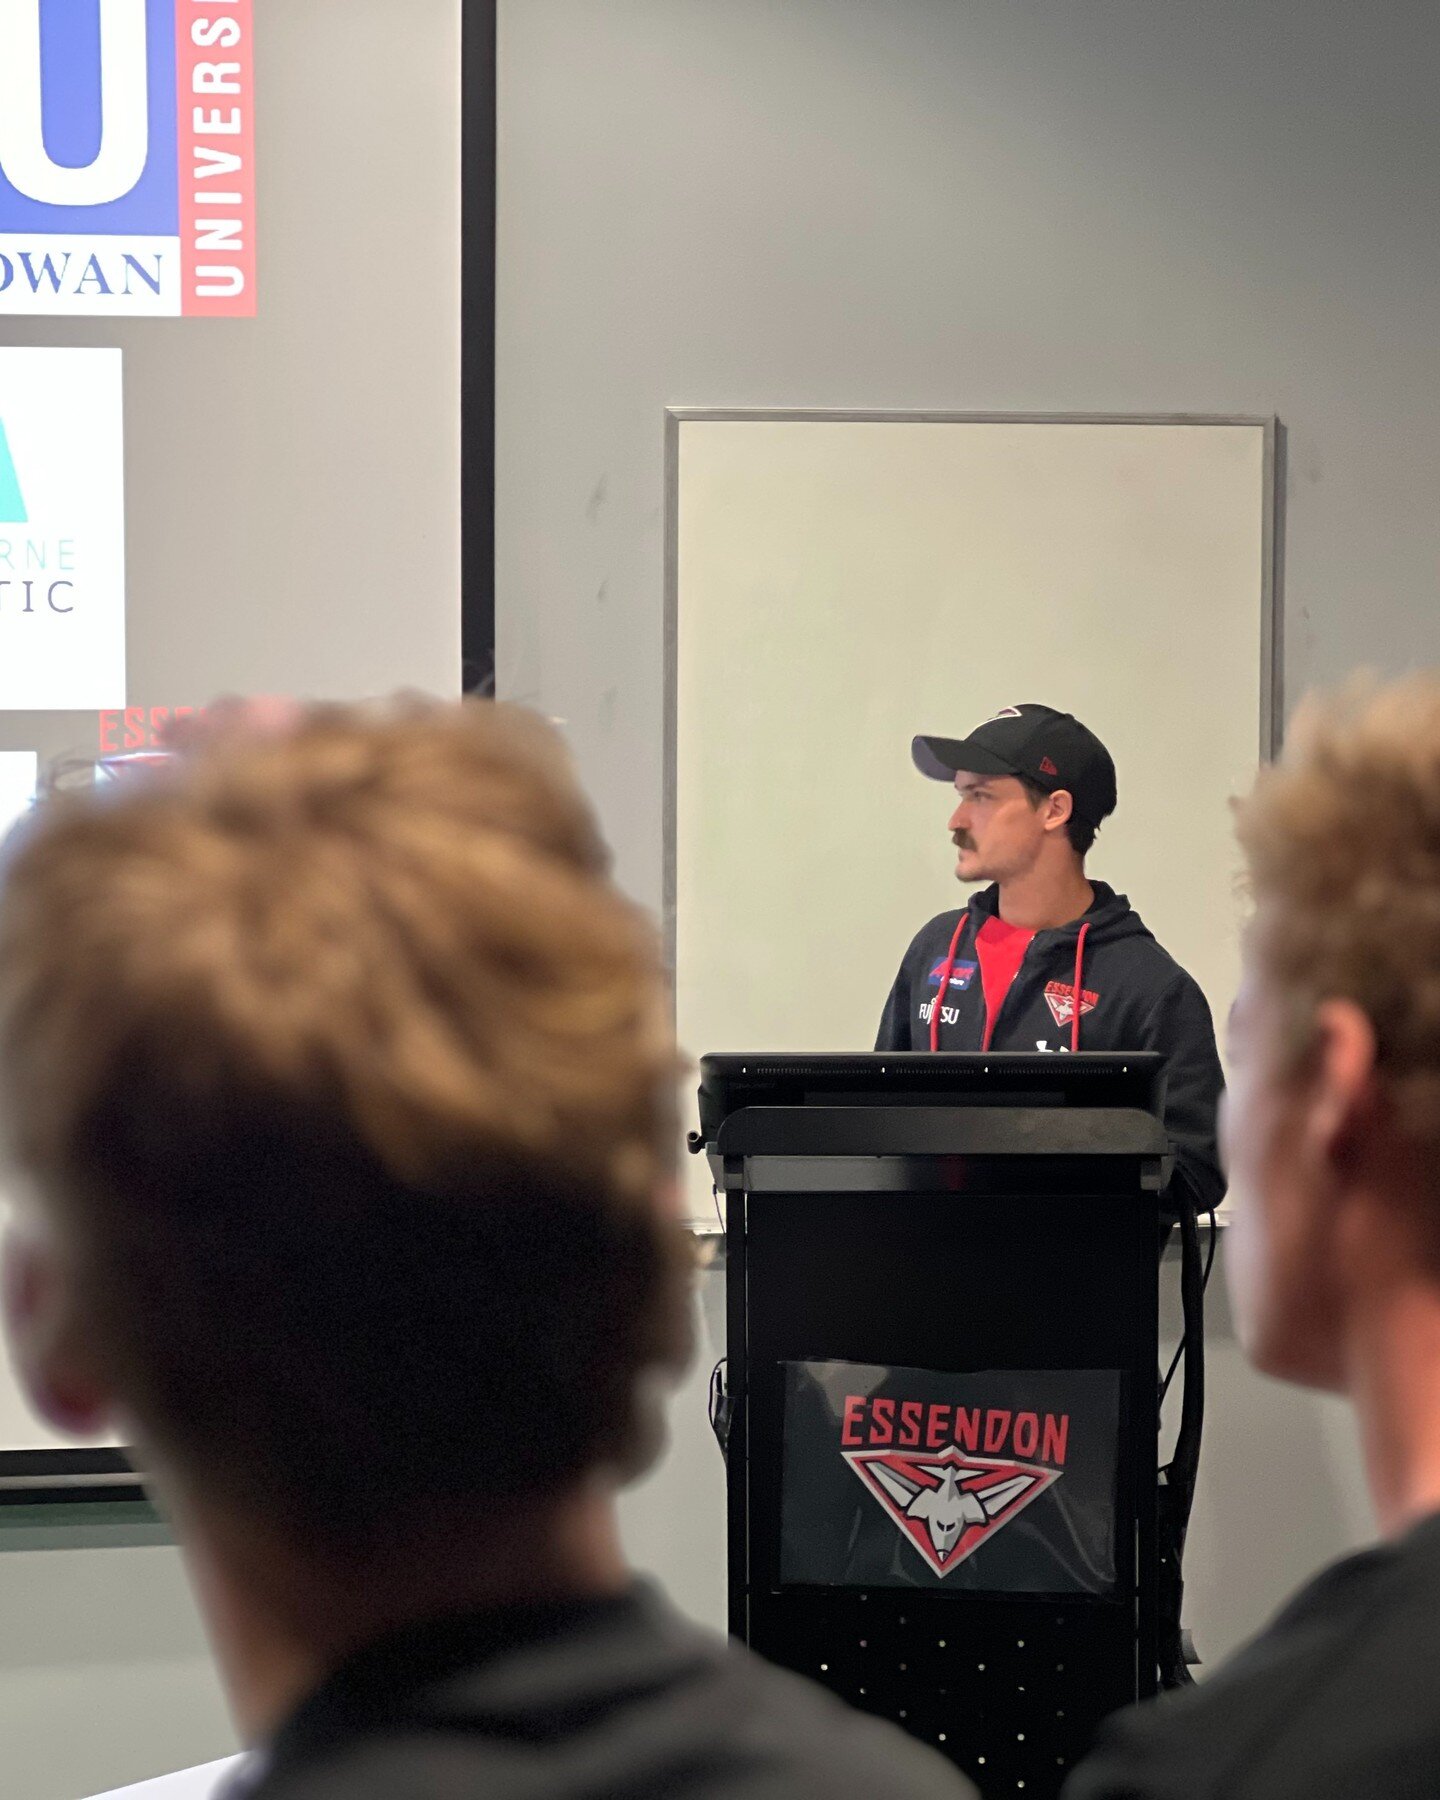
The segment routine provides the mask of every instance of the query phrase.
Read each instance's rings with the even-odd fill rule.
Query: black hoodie
[[[887,1000],[875,1046],[877,1050],[916,1051],[931,1049],[931,1011],[954,940],[955,960],[942,1006],[938,1048],[947,1051],[1070,1051],[1161,1051],[1167,1058],[1165,1122],[1175,1148],[1176,1163],[1202,1212],[1221,1201],[1226,1191],[1216,1146],[1216,1114],[1223,1083],[1209,1006],[1199,986],[1156,941],[1124,896],[1097,880],[1091,907],[1079,920],[1035,934],[1001,1008],[989,1046],[984,1045],[986,1012],[975,946],[976,933],[998,910],[999,889],[995,885],[973,895],[967,908],[934,917],[913,939]],[[1081,1017],[1074,1018],[1077,952],[1080,960]]]

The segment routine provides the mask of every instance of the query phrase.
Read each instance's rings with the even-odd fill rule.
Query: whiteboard
[[[1223,1023],[1238,973],[1238,863],[1228,801],[1247,787],[1277,728],[1273,589],[1274,421],[772,413],[675,409],[668,416],[667,906],[679,1034],[686,1051],[868,1049],[905,947],[927,918],[964,903],[946,827],[954,794],[914,771],[909,744],[917,732],[959,737],[1004,706],[1037,701],[1074,713],[1106,742],[1118,764],[1119,802],[1086,867],[1128,895],[1158,939],[1196,977]],[[715,1218],[705,1169],[691,1165],[691,1216]]]

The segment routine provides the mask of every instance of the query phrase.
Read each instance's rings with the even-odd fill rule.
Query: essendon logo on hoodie
[[[913,1546],[936,1576],[946,1577],[1061,1477],[1069,1438],[1070,1416],[853,1395],[846,1397],[842,1421],[841,1456],[891,1522]]]
[[[1075,992],[1074,985],[1051,980],[1045,987],[1045,999],[1057,1026],[1068,1026],[1074,1018]],[[1096,991],[1082,989],[1081,1017],[1093,1011],[1100,997]]]

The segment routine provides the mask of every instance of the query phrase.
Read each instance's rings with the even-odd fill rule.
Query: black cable
[[[1215,1259],[1218,1236],[1218,1223],[1213,1205],[1208,1211],[1207,1217],[1210,1235],[1201,1287],[1202,1295],[1208,1291],[1208,1286]],[[1183,1330],[1165,1377],[1161,1384],[1159,1395],[1159,1405],[1163,1407],[1175,1374],[1186,1348],[1187,1334]]]
[[[728,1445],[733,1409],[733,1402],[727,1388],[726,1377],[728,1358],[722,1356],[715,1364],[710,1374],[708,1408],[709,1422],[723,1458],[728,1461]]]
[[[709,1384],[708,1417],[713,1430],[716,1419],[717,1408],[723,1388],[722,1372],[726,1359],[719,1358],[710,1373]]]
[[[1162,1688],[1173,1689],[1191,1685],[1187,1639],[1182,1626],[1184,1550],[1197,1483],[1203,1423],[1205,1388],[1204,1290],[1199,1241],[1199,1221],[1194,1198],[1185,1184],[1176,1183],[1182,1250],[1181,1285],[1184,1336],[1188,1347],[1184,1359],[1181,1417],[1173,1453],[1161,1476],[1158,1498],[1159,1578],[1159,1677]],[[1217,1231],[1212,1224],[1212,1245]]]
[[[723,1459],[728,1463],[728,1444],[733,1412],[733,1402],[727,1388],[726,1377],[728,1358],[723,1356],[716,1363],[711,1372],[709,1384],[708,1413],[710,1425]],[[726,1224],[721,1208],[719,1186],[712,1181],[712,1198],[721,1232],[725,1232]]]

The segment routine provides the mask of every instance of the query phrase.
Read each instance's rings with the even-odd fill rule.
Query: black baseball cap
[[[1098,738],[1070,714],[1034,703],[1005,708],[961,740],[922,735],[913,739],[912,754],[917,769],[932,779],[950,782],[959,770],[1020,777],[1049,792],[1064,790],[1071,793],[1075,815],[1096,828],[1114,811],[1118,799],[1114,760]]]

